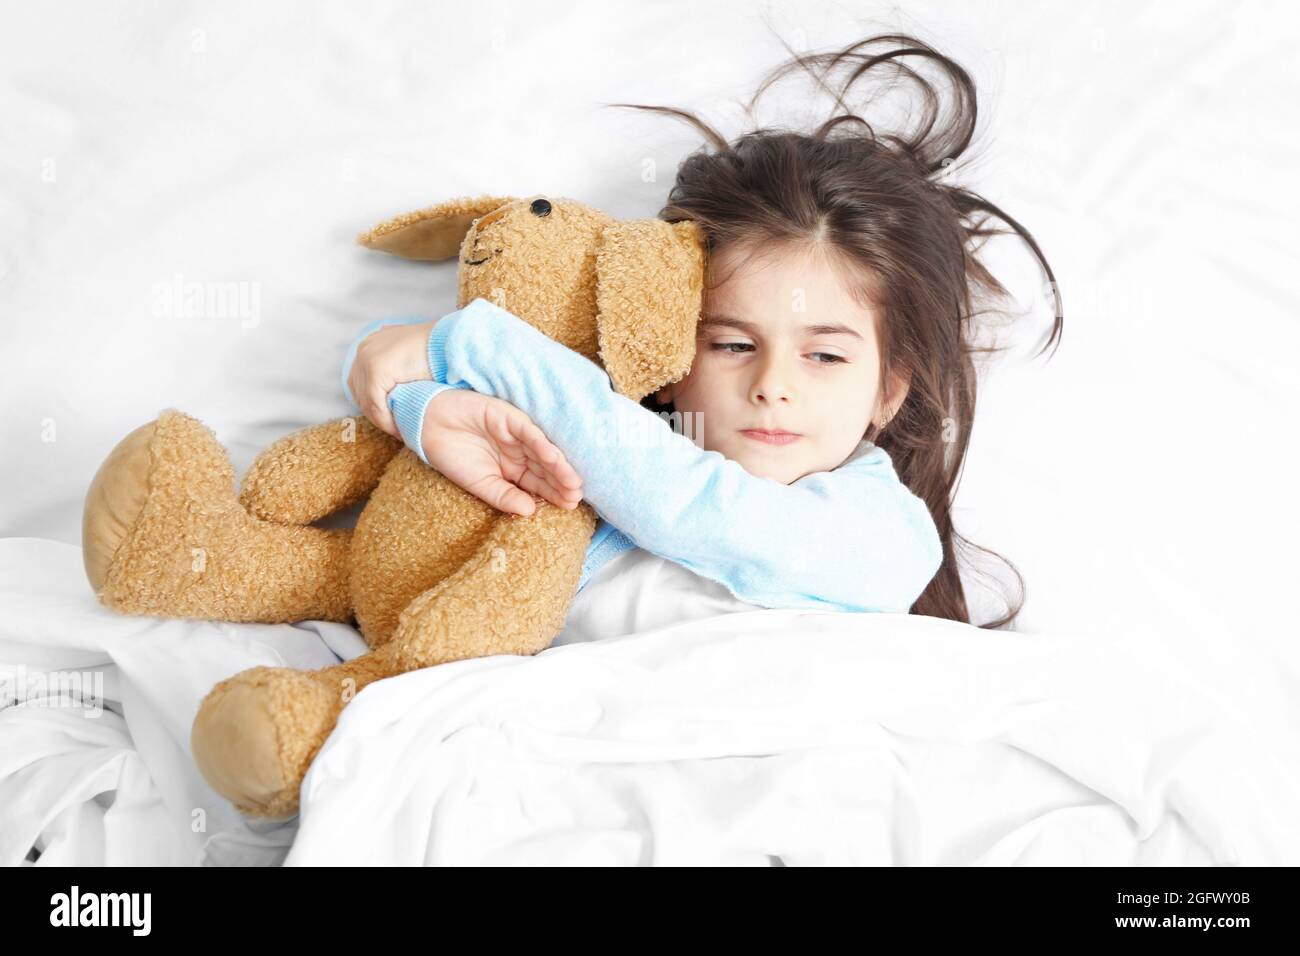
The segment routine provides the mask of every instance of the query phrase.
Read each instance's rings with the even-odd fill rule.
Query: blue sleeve
[[[448,388],[457,387],[467,387],[425,380],[399,384],[387,394],[388,405],[405,444],[413,450],[425,464],[429,465],[421,440],[424,412],[433,396]],[[343,392],[350,405],[360,410],[348,386],[351,368],[361,341],[381,328],[390,325],[408,325],[430,321],[425,317],[419,316],[381,318],[368,323],[351,342],[346,352],[341,375]]]
[[[531,417],[584,480],[584,496],[598,514],[641,547],[726,586],[738,599],[764,607],[906,613],[942,565],[943,548],[928,507],[899,480],[885,450],[864,441],[849,461],[834,470],[807,475],[790,484],[749,474],[740,464],[672,429],[662,417],[615,391],[606,371],[488,300],[478,299],[437,321],[429,336],[428,355],[433,384],[468,388],[509,401]],[[420,420],[430,395],[390,392],[405,418]]]

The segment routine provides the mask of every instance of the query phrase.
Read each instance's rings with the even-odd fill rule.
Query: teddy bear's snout
[[[480,251],[476,248],[471,251],[471,255],[476,257],[463,260],[463,263],[467,265],[479,265],[489,260],[494,255],[500,251],[499,249],[493,250],[492,254],[484,255],[480,255]]]
[[[483,237],[484,230],[497,221],[508,212],[509,206],[503,206],[471,221],[471,228],[473,235],[470,245],[471,253],[469,258],[463,260],[464,264],[473,265],[481,264],[502,251],[498,247],[488,252],[486,247],[492,244]],[[538,218],[548,217],[552,211],[552,204],[545,198],[537,197],[529,204],[529,213]]]
[[[487,247],[491,242],[484,240],[482,234],[485,227],[499,218],[500,209],[482,217],[474,219],[471,224],[471,236],[468,256],[461,261],[467,265],[477,265],[487,261],[496,250],[487,253]]]

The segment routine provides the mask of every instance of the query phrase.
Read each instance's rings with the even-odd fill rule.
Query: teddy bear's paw
[[[154,421],[136,428],[115,446],[97,471],[88,490],[83,507],[83,558],[88,580],[97,594],[102,588],[123,543],[134,528],[147,500],[152,459],[150,448],[159,424]]]
[[[224,537],[244,529],[239,519],[247,520],[235,497],[233,470],[227,454],[208,427],[186,414],[168,408],[155,420],[135,429],[118,443],[98,469],[86,496],[83,512],[83,556],[88,580],[103,604],[125,613],[207,617],[201,602],[206,567],[227,543]]]
[[[288,818],[297,812],[300,785],[316,753],[334,727],[341,705],[336,695],[311,677],[312,672],[285,668],[255,667],[217,684],[201,704],[192,729],[191,746],[195,763],[211,786],[244,813],[265,818]]]

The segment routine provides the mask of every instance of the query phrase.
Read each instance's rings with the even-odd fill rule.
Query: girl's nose
[[[789,402],[793,397],[792,376],[783,357],[770,350],[758,360],[755,376],[750,388],[750,401],[762,400],[772,404]]]

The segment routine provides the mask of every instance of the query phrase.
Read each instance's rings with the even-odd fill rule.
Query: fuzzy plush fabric
[[[87,574],[101,602],[122,613],[257,622],[355,619],[372,651],[353,660],[316,672],[258,666],[219,683],[201,703],[190,737],[194,760],[210,784],[247,814],[280,818],[296,812],[301,780],[348,702],[371,681],[439,663],[494,654],[534,654],[546,648],[562,628],[598,518],[586,504],[570,512],[539,499],[531,517],[500,513],[450,482],[363,418],[346,418],[310,427],[273,443],[251,466],[238,493],[228,456],[206,425],[169,408],[122,440],[102,465],[87,494],[82,530]],[[620,222],[571,199],[484,197],[459,199],[394,218],[359,237],[361,244],[410,259],[435,261],[459,254],[458,308],[479,297],[494,300],[557,341],[603,363],[616,387],[634,401],[685,374],[691,364],[703,284],[704,250],[694,223]],[[321,529],[311,523],[368,496],[354,529]]]

